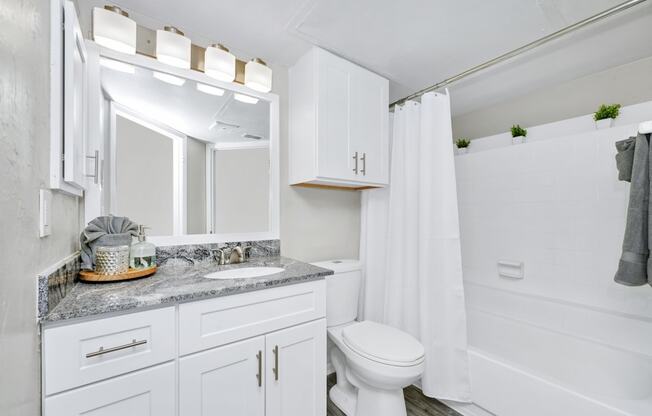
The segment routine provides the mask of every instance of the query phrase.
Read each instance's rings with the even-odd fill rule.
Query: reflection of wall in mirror
[[[246,148],[216,150],[214,154],[214,232],[219,233],[264,232],[269,230],[269,180],[269,148]]]
[[[150,227],[149,235],[172,235],[174,222],[173,213],[173,141],[168,137],[124,117],[116,116],[116,150],[115,173],[116,177],[115,208],[114,215],[125,216],[138,223]]]
[[[186,153],[187,179],[187,234],[206,234],[206,143],[188,136]]]

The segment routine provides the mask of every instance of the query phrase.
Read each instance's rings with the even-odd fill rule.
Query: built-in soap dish
[[[498,264],[498,272],[499,276],[512,279],[524,279],[524,263],[520,262],[504,260],[499,260],[497,264]]]

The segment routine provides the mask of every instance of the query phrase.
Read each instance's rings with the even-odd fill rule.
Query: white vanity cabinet
[[[43,416],[83,415],[192,416],[221,414],[233,416],[326,416],[326,329],[325,280],[320,280],[186,303],[174,306],[67,324],[46,325],[43,330]]]
[[[389,112],[388,107],[388,81],[376,74],[321,49],[314,47],[290,69],[290,157],[289,176],[291,185],[331,186],[352,188],[381,187],[388,183],[389,164],[388,131]]]
[[[326,409],[326,326],[324,318],[309,323],[270,333],[263,337],[257,337],[195,354],[180,359],[180,416],[207,416],[215,414],[217,408],[222,414],[233,416],[324,416]]]

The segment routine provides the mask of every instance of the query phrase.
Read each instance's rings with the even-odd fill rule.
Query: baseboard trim
[[[441,400],[442,403],[464,416],[496,416],[496,415],[472,403],[469,404],[465,403],[461,403],[447,400]]]

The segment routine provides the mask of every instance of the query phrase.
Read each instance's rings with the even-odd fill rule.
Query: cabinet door
[[[181,359],[179,375],[180,403],[180,416],[202,416],[217,415],[240,416],[263,416],[265,412],[264,359],[265,342],[263,336],[198,353]]]
[[[358,67],[352,71],[350,95],[350,147],[353,152],[358,152],[358,170],[355,176],[356,181],[368,183],[378,183],[383,184],[388,183],[388,122],[389,118],[388,101],[388,81],[377,75]]]
[[[317,54],[318,85],[317,90],[318,97],[317,134],[318,139],[317,156],[317,172],[320,177],[339,180],[353,179],[353,153],[349,142],[351,122],[350,113],[351,64],[327,52],[319,50]]]
[[[73,2],[66,0],[64,4],[64,123],[64,137],[63,141],[64,159],[63,175],[65,181],[79,188],[84,188],[86,155],[85,142],[87,123],[87,55],[84,40]]]
[[[267,359],[266,384],[266,416],[326,416],[326,323],[324,318],[310,323],[297,326],[269,334],[266,338],[266,355]]]
[[[175,401],[175,369],[173,363],[169,363],[84,387],[47,397],[44,403],[44,416],[113,416],[118,415],[141,416],[174,416],[176,408]]]

